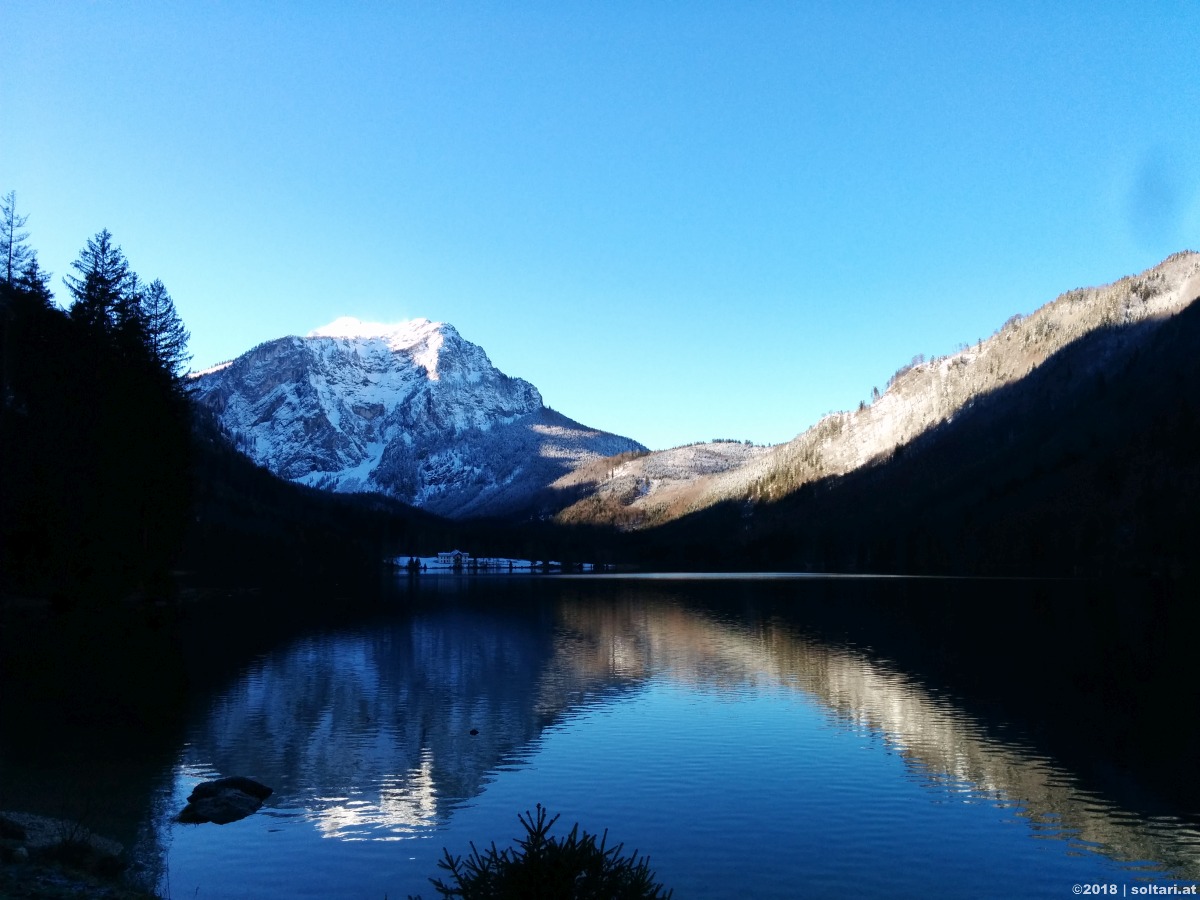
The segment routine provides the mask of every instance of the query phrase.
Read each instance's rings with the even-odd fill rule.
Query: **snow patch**
[[[406,354],[419,366],[425,369],[430,380],[439,380],[438,368],[439,358],[447,334],[457,334],[450,325],[421,318],[392,323],[366,322],[350,316],[343,316],[326,325],[311,331],[306,337],[337,339],[352,341],[379,341],[389,350]]]
[[[228,368],[234,363],[230,360],[215,365],[199,371],[189,372],[188,377],[193,379],[222,371]]]

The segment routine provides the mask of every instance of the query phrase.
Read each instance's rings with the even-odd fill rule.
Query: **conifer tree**
[[[13,284],[25,269],[35,254],[25,243],[29,235],[23,229],[29,217],[16,215],[15,191],[9,191],[0,201],[0,267],[0,277],[6,284]]]
[[[143,286],[137,274],[130,270],[113,308],[112,319],[113,325],[112,332],[118,352],[129,362],[157,364],[151,352],[147,324],[141,304],[144,293]]]
[[[131,273],[126,259],[119,246],[113,243],[111,233],[105,228],[89,241],[71,266],[79,275],[66,275],[63,280],[74,299],[70,309],[71,317],[85,325],[109,331],[117,324],[119,314],[123,319],[128,311]]]
[[[125,282],[113,307],[113,322],[119,332],[129,330],[143,324],[143,315],[141,305],[143,294],[143,287],[139,277],[135,272],[129,270]]]
[[[186,352],[190,334],[178,315],[171,297],[160,279],[155,279],[141,295],[140,304],[150,352],[159,365],[173,376],[179,379],[183,369],[192,357]]]
[[[43,271],[40,267],[35,251],[28,254],[28,261],[23,270],[13,283],[14,287],[23,294],[38,301],[42,306],[50,307],[53,297],[49,284],[51,273]]]

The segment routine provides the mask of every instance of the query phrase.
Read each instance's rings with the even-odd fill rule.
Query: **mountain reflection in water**
[[[1008,810],[1035,837],[1065,840],[1072,849],[1122,861],[1129,875],[1200,878],[1200,830],[1178,817],[1137,814],[1080,787],[1076,778],[1053,759],[966,712],[961,704],[876,654],[806,631],[801,612],[781,617],[776,607],[710,602],[722,592],[715,586],[695,604],[694,587],[644,583],[589,583],[552,580],[529,589],[509,585],[491,595],[478,585],[459,596],[444,592],[360,626],[306,637],[261,658],[219,696],[192,729],[177,772],[177,794],[211,773],[248,773],[275,787],[271,814],[310,822],[322,836],[348,841],[391,841],[443,833],[458,811],[476,805],[497,779],[535,763],[548,730],[568,729],[614,701],[677,688],[738,702],[755,696],[791,696],[818,709],[829,726],[881,742],[935,801],[987,805]],[[599,758],[573,774],[584,780],[607,763]],[[481,843],[511,835],[474,835]],[[741,736],[728,735],[732,753]]]

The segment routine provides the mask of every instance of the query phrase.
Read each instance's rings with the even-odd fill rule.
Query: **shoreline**
[[[124,846],[115,840],[93,833],[77,822],[30,813],[5,810],[0,812],[0,895],[9,898],[103,898],[107,900],[159,900],[157,895],[124,881],[128,863]]]

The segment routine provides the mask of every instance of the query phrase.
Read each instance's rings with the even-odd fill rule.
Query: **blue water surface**
[[[614,595],[567,589],[518,612],[476,604],[402,608],[355,627],[305,636],[258,660],[195,714],[155,827],[165,863],[159,889],[174,898],[394,898],[437,895],[429,883],[445,847],[458,856],[493,842],[506,847],[520,831],[517,815],[540,804],[561,817],[555,832],[565,834],[574,822],[644,855],[677,898],[898,896],[903,897],[1068,897],[1079,884],[1180,884],[1200,873],[1200,834],[1181,820],[1135,814],[1087,791],[1055,760],[973,718],[955,698],[942,696],[868,650],[815,638],[792,624],[695,608],[683,587],[668,592],[635,586]],[[276,790],[261,812],[226,826],[177,824],[171,818],[195,783],[221,774],[252,774]]]

